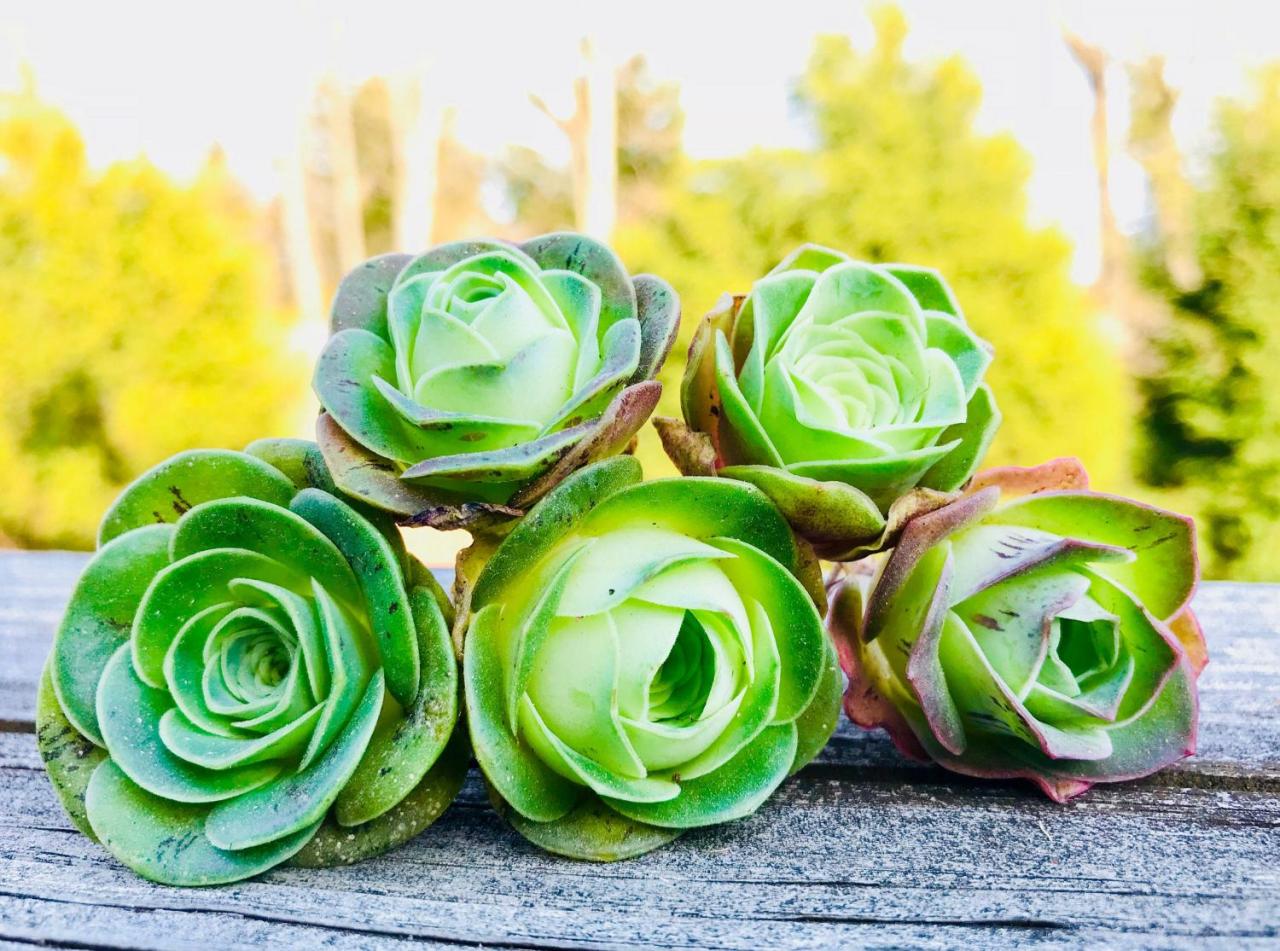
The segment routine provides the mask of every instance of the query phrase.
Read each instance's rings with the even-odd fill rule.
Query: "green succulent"
[[[479,526],[517,515],[576,468],[623,451],[655,407],[662,386],[653,379],[673,342],[679,319],[678,298],[666,282],[650,274],[631,277],[611,249],[581,234],[553,233],[517,245],[487,240],[447,243],[418,256],[386,255],[361,264],[344,279],[333,304],[332,333],[315,370],[314,387],[323,408],[317,438],[339,488],[406,521],[440,527]]]
[[[38,704],[38,742],[55,789],[75,824],[141,876],[176,885],[207,885],[244,879],[291,859],[296,864],[342,864],[392,848],[427,827],[453,799],[464,778],[469,752],[457,722],[460,680],[448,633],[451,605],[427,570],[407,555],[393,523],[338,497],[315,445],[295,439],[253,443],[246,452],[199,450],[181,453],[153,468],[125,489],[101,523],[98,549],[75,587],[45,668]]]
[[[981,379],[991,360],[991,348],[968,328],[953,294],[936,270],[906,265],[861,263],[830,249],[806,244],[784,259],[744,297],[727,297],[703,320],[692,343],[682,389],[683,420],[656,419],[669,455],[688,475],[719,475],[750,482],[764,491],[823,558],[852,559],[886,545],[907,516],[941,504],[975,471],[1001,420],[991,390]]]
[[[736,820],[754,812],[788,775],[815,756],[835,729],[841,684],[833,648],[822,632],[814,597],[824,597],[817,569],[774,506],[753,486],[722,479],[670,479],[642,483],[639,463],[621,456],[580,470],[547,495],[494,550],[464,598],[471,611],[465,630],[464,681],[472,745],[496,802],[518,831],[544,849],[577,858],[607,860],[637,855],[671,840],[685,829]]]
[[[1196,679],[1207,660],[1202,634],[1189,605],[1198,576],[1192,520],[1138,502],[1088,491],[1084,470],[1073,460],[1059,460],[1033,469],[999,469],[977,476],[965,497],[909,522],[874,580],[854,573],[833,594],[829,624],[850,681],[845,708],[853,721],[867,728],[884,727],[904,753],[974,776],[1029,778],[1054,800],[1063,801],[1097,784],[1146,776],[1194,751],[1197,713]]]

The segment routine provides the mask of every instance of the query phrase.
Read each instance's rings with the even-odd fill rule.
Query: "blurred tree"
[[[1160,236],[1160,263],[1178,289],[1189,290],[1202,282],[1195,251],[1193,213],[1194,191],[1185,173],[1182,155],[1173,131],[1172,120],[1178,96],[1165,80],[1163,57],[1153,56],[1128,67],[1131,87],[1130,122],[1128,141],[1129,151],[1142,166],[1149,182],[1151,202],[1155,217],[1155,230]]]
[[[567,138],[570,152],[570,181],[575,229],[608,241],[615,226],[618,207],[618,100],[616,71],[606,57],[598,54],[590,37],[581,40],[581,71],[573,83],[574,109],[568,116],[557,116],[537,94],[530,94],[530,101],[560,129]]]
[[[397,250],[397,201],[401,186],[399,146],[396,133],[396,102],[389,81],[382,77],[376,77],[360,84],[352,100],[352,119],[362,202],[363,235],[368,253],[372,255]]]
[[[1063,32],[1069,50],[1084,72],[1094,100],[1090,126],[1090,132],[1098,200],[1100,259],[1099,273],[1090,290],[1095,304],[1104,319],[1112,322],[1120,334],[1122,355],[1130,371],[1150,372],[1155,364],[1150,343],[1164,323],[1166,310],[1161,300],[1141,281],[1129,237],[1120,228],[1115,214],[1111,186],[1112,149],[1109,131],[1108,68],[1112,60],[1104,50],[1069,32]],[[1166,142],[1159,130],[1166,127],[1172,103],[1167,111],[1158,97],[1148,96],[1135,103],[1147,120],[1131,127],[1130,148],[1149,167],[1154,163],[1163,164],[1167,154]],[[1135,80],[1141,81],[1148,73],[1135,74]]]
[[[1196,284],[1185,288],[1170,266],[1165,235],[1158,228],[1149,235],[1148,280],[1172,304],[1172,320],[1157,344],[1162,365],[1142,380],[1144,450],[1141,476],[1150,484],[1166,488],[1199,514],[1208,576],[1248,579],[1277,578],[1275,552],[1280,549],[1280,390],[1275,386],[1280,359],[1280,131],[1280,68],[1277,64],[1260,75],[1253,100],[1223,104],[1217,119],[1218,144],[1210,159],[1208,177],[1194,199]]]
[[[430,244],[494,232],[494,223],[484,211],[481,193],[490,170],[485,159],[467,149],[455,136],[455,113],[431,101],[423,102],[422,77],[401,77],[391,81],[377,76],[363,83],[355,93],[353,114],[356,150],[364,214],[364,237],[369,254],[426,249]]]
[[[87,167],[82,142],[71,122],[27,90],[0,97],[0,376],[5,382],[5,405],[0,421],[0,465],[7,475],[0,499],[0,535],[12,544],[91,547],[101,513],[125,481],[175,451],[194,446],[241,446],[256,437],[294,431],[306,396],[306,368],[288,357],[289,316],[279,304],[260,218],[235,187],[216,156],[192,185],[178,186],[143,160],[120,163],[97,175]]]
[[[1083,295],[1068,278],[1070,247],[1058,232],[1028,225],[1025,189],[1030,160],[1009,135],[980,135],[973,126],[982,91],[972,73],[957,58],[922,66],[903,59],[904,19],[896,9],[884,8],[876,16],[877,43],[869,52],[857,52],[846,37],[820,37],[796,95],[798,105],[811,122],[815,143],[811,150],[759,150],[731,160],[697,163],[682,171],[667,191],[667,210],[621,228],[615,241],[631,267],[662,273],[682,291],[685,344],[697,320],[723,291],[743,292],[784,253],[804,240],[825,243],[870,260],[914,262],[938,267],[952,284],[972,325],[996,346],[997,358],[989,374],[1006,418],[989,462],[1033,463],[1065,453],[1082,457],[1100,486],[1117,486],[1127,471],[1132,398],[1114,343],[1098,333]],[[682,349],[665,370],[664,411],[677,412]],[[651,474],[661,468],[649,434],[641,450]]]
[[[617,219],[624,226],[666,206],[666,187],[683,162],[682,141],[684,115],[679,103],[679,85],[656,80],[642,55],[628,59],[617,71]],[[521,146],[509,147],[498,161],[497,174],[513,210],[517,232],[522,235],[574,227],[575,217],[572,171],[549,164],[538,152]]]

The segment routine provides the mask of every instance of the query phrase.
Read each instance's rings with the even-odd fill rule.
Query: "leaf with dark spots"
[[[169,493],[174,496],[175,501],[171,504],[175,512],[180,516],[184,514],[192,508],[192,504],[185,499],[179,486],[168,486]]]
[[[444,531],[457,529],[486,530],[496,525],[521,517],[524,513],[522,509],[496,503],[467,502],[456,505],[428,507],[402,520],[400,524],[411,527],[429,527]]]

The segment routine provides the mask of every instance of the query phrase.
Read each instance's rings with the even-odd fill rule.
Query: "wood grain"
[[[0,722],[0,903],[0,946],[208,948],[457,946],[580,948],[1042,947],[1276,947],[1280,928],[1280,586],[1208,584],[1196,598],[1214,658],[1202,680],[1201,755],[1146,781],[1096,789],[1065,807],[1051,804],[1023,785],[968,780],[901,759],[883,737],[843,726],[826,751],[750,820],[688,834],[667,849],[617,865],[597,866],[549,857],[528,846],[492,813],[474,774],[459,800],[435,826],[399,851],[347,869],[274,871],[254,881],[217,889],[184,892],[143,882],[70,827],[48,788],[30,732],[35,680],[82,555],[0,553]]]

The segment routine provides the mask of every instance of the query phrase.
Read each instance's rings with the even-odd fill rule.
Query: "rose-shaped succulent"
[[[423,830],[452,801],[466,772],[465,733],[453,737],[459,699],[459,675],[447,628],[452,607],[429,573],[407,555],[393,523],[337,498],[315,444],[290,439],[253,444],[246,453],[217,450],[184,452],[157,466],[128,487],[103,519],[97,551],[75,588],[46,666],[38,704],[38,741],[54,786],[75,824],[142,876],[169,884],[204,885],[243,879],[285,861],[321,866],[348,862],[388,849]]]
[[[835,593],[828,621],[850,681],[844,704],[851,719],[867,728],[884,727],[903,752],[973,776],[1030,778],[1054,800],[1063,801],[1098,783],[1143,777],[1193,752],[1197,716],[1196,678],[1207,659],[1202,635],[1188,604],[1198,577],[1191,520],[1130,500],[1088,491],[1084,471],[1075,460],[1060,460],[1032,469],[997,469],[976,477],[964,498],[910,521],[874,581],[852,572]]]
[[[717,479],[673,479],[641,483],[638,462],[621,456],[581,470],[546,496],[498,546],[470,592],[470,619],[465,638],[464,681],[472,743],[497,804],[522,834],[545,849],[576,858],[608,860],[636,855],[669,841],[683,830],[744,817],[755,811],[789,773],[810,760],[828,740],[838,716],[841,681],[833,648],[822,632],[817,608],[800,577],[822,591],[814,562],[806,561],[784,519],[760,492],[747,484]]]
[[[906,265],[861,263],[826,248],[806,244],[786,258],[743,297],[725,297],[700,326],[692,343],[682,390],[683,420],[655,420],[672,461],[687,475],[717,474],[754,483],[768,495],[823,558],[846,561],[885,545],[908,515],[941,504],[971,476],[1001,421],[992,393],[981,380],[991,359],[990,347],[969,330],[953,295],[937,271]]]
[[[444,527],[483,524],[518,514],[576,468],[623,451],[655,406],[662,386],[652,379],[669,351],[679,320],[678,298],[666,282],[650,274],[631,277],[611,249],[583,235],[555,232],[518,245],[486,240],[447,243],[416,257],[393,253],[357,266],[343,281],[333,304],[332,332],[315,371],[314,387],[323,408],[317,438],[339,488],[407,521]]]

